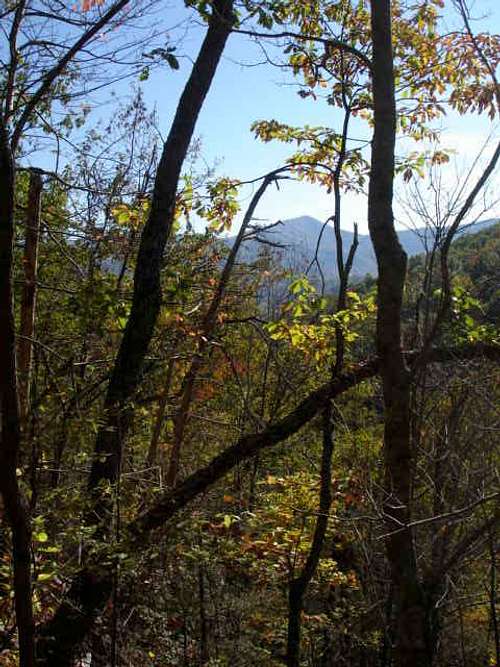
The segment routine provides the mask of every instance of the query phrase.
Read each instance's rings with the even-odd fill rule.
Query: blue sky
[[[292,147],[275,143],[264,144],[254,139],[249,127],[255,120],[272,118],[295,125],[325,125],[340,129],[340,114],[324,103],[301,99],[289,73],[265,63],[261,48],[247,36],[232,35],[197,125],[196,134],[201,138],[203,159],[210,164],[217,162],[217,174],[244,180],[255,178],[279,166],[290,152]],[[205,30],[203,25],[187,21],[189,15],[180,1],[171,5],[167,20],[177,28],[171,32],[172,39],[179,37],[180,70],[176,71],[165,69],[154,71],[149,79],[141,84],[148,106],[156,108],[161,132],[167,133],[178,99]],[[271,222],[307,214],[323,220],[332,214],[332,197],[318,187],[299,183],[283,183],[279,192],[271,188],[261,202],[256,216]],[[489,120],[482,117],[462,118],[450,113],[440,124],[443,131],[444,144],[455,149],[458,172],[470,164],[477,149],[492,130]],[[472,7],[474,15],[486,17],[474,25],[477,29],[500,32],[500,0],[476,0]],[[343,205],[343,226],[349,229],[354,221],[359,223],[361,231],[366,231],[366,202],[364,197],[346,196]],[[130,95],[130,83],[123,83],[114,89],[118,97]],[[459,26],[458,20],[447,11],[447,29]],[[358,124],[355,135],[369,138],[370,130]],[[100,105],[110,96],[107,91],[94,101]],[[101,113],[111,112],[111,103],[101,106]],[[251,188],[243,190],[243,201],[251,196]],[[500,213],[497,207],[489,217]],[[404,218],[402,211],[397,212],[399,217]]]
[[[326,125],[339,128],[340,114],[324,103],[303,100],[298,96],[290,74],[266,64],[261,50],[254,42],[244,36],[234,35],[230,40],[197,126],[197,135],[201,137],[204,157],[208,162],[219,161],[218,173],[244,180],[251,179],[279,166],[290,152],[290,146],[273,143],[264,144],[254,139],[249,127],[255,120],[272,118],[292,124]],[[271,221],[307,214],[323,220],[332,214],[332,198],[320,188],[302,183],[281,184],[279,193],[272,187],[261,203],[256,216]],[[456,160],[458,171],[469,166],[477,149],[492,131],[490,120],[482,117],[461,118],[453,112],[440,122],[444,143],[456,150]],[[143,87],[148,101],[157,106],[161,127],[167,129],[182,84],[189,70],[189,61],[181,61],[181,69],[177,72],[156,72]],[[500,0],[477,0],[472,6],[473,16],[485,17],[474,25],[476,29],[500,32]],[[349,228],[355,220],[359,223],[361,231],[366,231],[366,203],[363,197],[347,196],[343,205],[343,226]],[[190,30],[180,50],[194,54],[201,38],[202,28]],[[460,24],[450,11],[447,15],[447,28],[452,29]],[[357,135],[369,137],[369,129],[361,125],[356,128]],[[248,188],[243,194],[248,198],[251,194]],[[498,206],[492,213],[499,214]]]

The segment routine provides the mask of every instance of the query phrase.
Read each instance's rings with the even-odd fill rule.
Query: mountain
[[[314,258],[319,237],[323,228],[323,222],[309,216],[303,216],[287,220],[267,231],[260,232],[259,236],[267,242],[262,244],[253,239],[245,242],[240,251],[240,260],[247,262],[254,261],[263,248],[269,248],[282,264],[296,273],[304,272]],[[323,232],[317,256],[327,283],[336,283],[336,259],[334,231],[332,225],[327,225]],[[376,275],[377,270],[375,257],[369,235],[360,234],[352,272],[353,277],[363,277],[367,274]],[[425,229],[399,231],[398,236],[403,247],[410,257],[417,255],[425,251]],[[496,223],[498,219],[489,219],[467,226],[460,230],[460,236],[476,233]],[[342,235],[345,257],[353,240],[353,233],[342,229]],[[234,242],[234,236],[225,240],[230,247]],[[311,269],[312,275],[317,275],[317,269]],[[431,237],[427,230],[427,242]],[[275,248],[277,244],[282,248]]]

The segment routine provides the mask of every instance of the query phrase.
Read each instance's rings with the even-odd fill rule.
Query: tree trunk
[[[5,515],[12,532],[12,548],[16,621],[18,630],[20,663],[21,667],[32,667],[34,663],[34,629],[31,594],[31,527],[27,503],[18,485],[17,470],[21,439],[16,371],[16,352],[12,278],[14,231],[14,166],[6,129],[2,122],[0,126],[0,328],[0,492],[5,510]]]
[[[493,632],[495,651],[496,664],[500,665],[500,633],[497,612],[497,571],[496,566],[497,554],[494,525],[489,532],[490,564],[490,589],[489,593],[490,597],[490,619]]]
[[[215,0],[206,36],[180,99],[170,132],[164,145],[155,181],[149,218],[142,233],[134,278],[134,289],[132,307],[111,377],[104,407],[105,417],[96,439],[95,454],[89,478],[88,486],[93,498],[92,511],[88,516],[89,523],[100,526],[99,531],[105,534],[111,524],[112,497],[100,493],[102,483],[115,484],[119,476],[123,443],[130,421],[131,414],[128,405],[139,383],[145,358],[155,327],[162,300],[160,278],[164,248],[172,229],[174,218],[177,188],[182,166],[192,138],[196,122],[233,25],[232,0]],[[109,597],[112,587],[111,573],[99,571],[93,572],[90,563],[87,568],[77,574],[66,597],[51,620],[44,626],[41,639],[39,664],[54,667],[70,667],[76,650],[84,640]]]
[[[291,667],[298,667],[300,663],[301,614],[303,606],[303,600],[317,567],[321,550],[325,539],[331,500],[331,460],[333,452],[333,439],[332,406],[328,402],[323,413],[323,447],[319,512],[311,548],[301,575],[290,582],[287,651],[287,664]],[[341,232],[341,187],[340,180],[345,156],[350,113],[343,87],[345,113],[341,147],[334,176],[334,194],[335,198],[334,227],[338,275],[340,283],[336,309],[338,313],[346,308],[346,294],[352,265],[358,244],[357,224],[355,224],[353,241],[349,250],[347,261],[344,264],[343,251],[343,242]],[[345,343],[344,332],[340,326],[336,326],[335,336],[336,344],[335,361],[332,367],[332,379],[340,375],[344,363]]]
[[[148,452],[146,459],[146,465],[151,468],[157,465],[158,451],[158,446],[163,428],[166,410],[172,382],[174,368],[176,360],[175,352],[176,348],[174,344],[167,367],[165,382],[158,404],[157,411],[155,415],[151,440],[149,445]]]
[[[391,30],[391,0],[371,0],[371,19],[373,50],[372,63],[373,81],[374,125],[368,211],[369,228],[378,264],[378,306],[376,342],[379,357],[385,407],[384,445],[386,497],[384,507],[389,535],[386,546],[394,593],[395,611],[395,666],[420,667],[428,665],[425,635],[425,607],[417,570],[411,529],[402,527],[408,524],[410,517],[412,456],[410,437],[410,377],[403,354],[401,339],[401,311],[406,272],[407,257],[400,245],[395,229],[392,205],[393,193],[396,116]]]
[[[331,403],[327,403],[323,411],[323,444],[321,470],[320,500],[317,518],[312,543],[303,569],[299,576],[291,580],[289,590],[289,603],[287,649],[287,659],[286,663],[288,667],[300,667],[300,650],[301,618],[304,596],[317,568],[326,534],[332,498],[331,493],[331,463],[333,452],[333,428]]]
[[[210,659],[210,654],[208,640],[209,635],[208,628],[206,609],[205,580],[204,567],[200,565],[198,572],[199,611],[200,621],[200,650],[199,654],[200,658],[200,665],[206,665]]]
[[[40,233],[40,208],[42,197],[42,176],[33,169],[30,173],[30,178],[28,194],[28,209],[26,217],[26,233],[23,262],[24,266],[24,283],[21,301],[21,323],[18,350],[19,400],[22,426],[24,426],[29,409],[31,374],[31,360],[33,353],[33,339],[35,331],[36,291],[36,285],[38,266],[38,241]]]
[[[248,227],[252,221],[255,210],[270,183],[278,179],[278,175],[281,170],[279,169],[266,175],[261,184],[252,198],[225,264],[218,284],[201,325],[197,348],[189,368],[182,381],[180,405],[174,419],[174,439],[166,475],[166,483],[168,487],[173,487],[177,479],[181,455],[181,451],[189,418],[189,413],[193,399],[195,383],[202,366],[206,349],[214,333],[217,322],[217,315],[234,268],[239,250],[244,240]]]
[[[165,143],[156,176],[149,218],[142,233],[134,278],[134,289],[132,307],[111,377],[105,403],[106,420],[97,437],[94,459],[89,480],[89,488],[94,490],[101,481],[115,482],[119,473],[122,445],[130,420],[127,404],[137,388],[141,375],[144,361],[153,333],[161,305],[161,289],[160,278],[164,248],[171,232],[174,219],[177,188],[182,166],[192,138],[197,119],[212,81],[232,26],[232,0],[215,0],[207,33],[180,100],[170,132]],[[97,513],[103,519],[102,513],[98,508]]]
[[[26,420],[29,410],[33,342],[35,327],[35,315],[36,311],[38,252],[42,187],[43,187],[41,175],[33,169],[30,174],[26,223],[24,255],[23,260],[25,279],[21,301],[21,310],[20,333],[18,347],[18,361],[19,395],[21,425],[26,428]]]

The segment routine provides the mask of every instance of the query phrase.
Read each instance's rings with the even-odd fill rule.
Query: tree
[[[5,319],[0,340],[0,358],[2,369],[0,377],[1,465],[0,492],[5,503],[6,515],[13,534],[15,596],[20,640],[21,665],[34,665],[34,627],[31,606],[31,582],[30,553],[31,531],[26,501],[19,487],[16,472],[21,446],[21,434],[17,384],[15,329],[13,306],[12,273],[14,234],[14,205],[16,162],[25,130],[45,105],[49,106],[53,86],[58,83],[75,57],[113,21],[128,4],[128,0],[121,0],[90,21],[75,21],[79,34],[56,46],[57,53],[55,58],[53,48],[47,41],[38,39],[36,34],[29,34],[22,47],[29,52],[21,59],[19,39],[23,33],[26,16],[36,19],[42,17],[57,21],[61,18],[51,11],[48,16],[44,8],[30,9],[24,0],[2,10],[2,18],[11,19],[8,35],[9,62],[2,74],[2,106],[0,128],[0,177],[5,185],[0,198],[0,280],[2,285],[0,297],[1,310]],[[34,63],[31,58],[45,61],[40,72],[34,73]],[[27,75],[24,71],[27,62],[33,66]],[[74,22],[68,19],[68,24],[74,26]]]
[[[85,520],[73,520],[79,531],[78,562],[67,569],[68,587],[60,606],[42,619],[37,642],[38,664],[72,665],[100,616],[111,614],[112,655],[116,655],[121,564],[150,553],[148,546],[152,532],[173,522],[193,500],[199,506],[206,491],[229,473],[245,477],[243,465],[296,435],[318,415],[323,417],[323,450],[319,515],[300,574],[291,568],[288,663],[299,664],[301,611],[327,545],[333,441],[331,403],[365,381],[381,377],[384,405],[378,416],[383,427],[384,480],[381,506],[392,593],[388,600],[388,617],[393,619],[395,664],[431,665],[438,635],[430,633],[439,591],[417,568],[415,542],[420,526],[457,515],[454,509],[430,519],[415,519],[415,439],[411,403],[416,373],[473,358],[498,359],[498,345],[483,338],[480,342],[441,336],[449,322],[453,291],[448,269],[448,253],[455,233],[495,167],[499,148],[470,192],[439,247],[441,287],[421,346],[412,351],[404,347],[406,263],[394,226],[393,187],[398,169],[408,180],[436,155],[413,155],[397,163],[394,148],[398,131],[417,139],[433,135],[428,123],[441,113],[439,96],[450,86],[459,110],[475,109],[474,88],[477,77],[496,76],[489,62],[495,43],[472,35],[436,35],[436,2],[407,9],[386,0],[372,4],[371,12],[361,3],[244,3],[248,18],[243,21],[230,0],[218,0],[198,9],[209,25],[158,161],[152,192],[146,187],[136,201],[120,191],[121,174],[112,177],[102,201],[95,187],[87,189],[94,206],[110,225],[136,222],[141,231],[130,306],[121,307],[118,329],[100,344],[114,361],[104,360],[103,375],[82,371],[76,384],[70,362],[64,424],[57,449],[58,468],[64,457],[72,407],[92,411],[96,433],[94,442],[87,431],[84,455],[92,449],[87,486],[76,504]],[[239,31],[263,39],[287,40],[286,54],[294,73],[305,76],[301,96],[314,98],[316,89],[331,86],[329,101],[345,110],[343,133],[326,128],[293,128],[273,120],[256,124],[256,133],[266,141],[276,137],[299,146],[282,171],[331,187],[334,194],[334,220],[340,288],[335,310],[301,279],[295,285],[296,295],[277,322],[263,322],[258,306],[247,316],[250,300],[238,305],[231,302],[231,289],[243,290],[253,283],[235,270],[236,251],[246,235],[259,197],[282,169],[265,176],[250,205],[239,239],[219,276],[218,255],[194,235],[181,242],[172,238],[176,215],[193,207],[189,179],[180,180],[198,116],[230,34]],[[16,600],[22,664],[33,664],[33,623],[31,611],[30,518],[15,475],[21,442],[17,406],[12,281],[7,281],[3,298],[10,314],[5,341],[2,425],[2,493],[13,532]],[[377,324],[373,340],[368,322],[362,332],[375,342],[376,356],[366,358],[352,331],[364,317],[362,297],[347,294],[352,254],[344,261],[340,223],[341,189],[362,189],[368,183],[368,220],[379,268]],[[144,407],[157,400],[174,406],[173,441],[168,488],[129,490],[128,475],[138,476],[137,460],[155,459],[164,410],[159,410],[149,456],[140,445],[151,421],[143,418]],[[164,250],[170,238],[171,245],[206,265],[211,284],[201,288],[203,297],[190,314],[166,310],[161,287],[185,274],[174,262],[164,269]],[[10,274],[13,262],[15,129],[3,145],[9,196],[4,202],[6,229],[3,267]],[[495,512],[457,538],[447,559],[435,558],[438,573],[451,571],[497,522]],[[209,634],[206,560],[200,560],[196,575],[201,661],[209,658]],[[94,322],[105,309],[90,304],[101,278],[89,270],[85,322],[80,337],[84,349],[83,369],[87,369],[88,340],[100,329]],[[374,126],[370,170],[362,149],[348,145],[349,116],[357,114]],[[222,226],[233,205],[234,180],[225,180],[211,188],[213,218]],[[125,250],[110,251],[122,263],[118,278],[108,277],[108,296],[127,285],[135,231],[126,239]],[[238,357],[243,338],[229,332],[233,325],[254,327],[259,336],[258,363]],[[215,414],[205,408],[203,416],[220,430],[217,444],[204,451],[205,433],[194,425],[193,406],[201,404],[200,395]],[[178,482],[179,451],[194,450],[194,437],[201,437],[193,471]],[[208,525],[209,531],[237,534],[242,517],[224,514],[219,525]],[[218,366],[224,359],[242,405],[225,390],[213,388],[228,378]],[[71,48],[32,107],[33,114],[69,61]],[[281,350],[299,380],[284,390],[283,360],[275,357]],[[471,65],[458,73],[446,60],[454,50],[470,59]],[[72,246],[71,253],[79,253],[95,267],[96,245]],[[229,416],[238,433],[229,447],[220,413]],[[480,108],[496,109],[495,95],[486,87]],[[249,475],[253,508],[261,461]],[[277,399],[265,409],[271,372]],[[397,104],[396,93],[409,86],[412,98]],[[441,511],[439,486],[444,494],[437,470],[435,512]],[[159,396],[157,387],[164,368],[168,376]],[[38,529],[34,540],[43,544],[48,534]],[[488,509],[494,497],[485,496],[478,505]],[[266,31],[247,29],[253,18]],[[310,350],[314,364],[299,359]],[[52,377],[47,392],[57,395]],[[227,320],[223,305],[235,312]],[[153,151],[148,174],[157,160]],[[166,340],[152,339],[159,330]]]
[[[128,403],[137,388],[146,354],[158,316],[161,302],[160,271],[165,244],[171,232],[175,213],[176,195],[181,169],[192,138],[196,121],[232,27],[232,2],[221,1],[214,4],[206,36],[180,100],[169,135],[164,145],[155,180],[149,216],[142,233],[134,277],[134,293],[132,306],[108,388],[104,406],[105,420],[97,436],[94,458],[88,484],[94,499],[89,521],[101,527],[108,521],[109,503],[103,491],[104,483],[116,484],[119,474],[123,443],[130,421]],[[58,665],[70,664],[76,647],[86,635],[94,619],[95,609],[103,607],[110,594],[110,577],[96,577],[92,571],[82,570],[73,584],[68,596],[44,631],[49,641],[44,651],[47,664]]]

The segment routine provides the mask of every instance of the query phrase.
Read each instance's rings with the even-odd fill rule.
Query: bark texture
[[[374,122],[368,208],[369,228],[378,264],[378,307],[376,339],[385,406],[384,446],[386,495],[384,509],[388,524],[387,553],[394,593],[395,635],[394,659],[396,667],[421,667],[428,664],[427,660],[424,600],[418,577],[411,527],[406,527],[410,520],[412,456],[410,434],[410,374],[404,358],[401,338],[402,302],[406,273],[407,257],[400,244],[394,226],[393,206],[394,154],[396,130],[396,113],[391,28],[391,0],[371,0],[371,22],[373,47],[372,71]]]
[[[34,628],[31,595],[31,531],[28,506],[19,486],[16,472],[20,452],[21,438],[16,371],[16,349],[12,275],[14,232],[14,166],[7,133],[5,126],[1,122],[0,127],[0,336],[0,493],[5,511],[5,516],[12,532],[12,547],[16,620],[19,640],[20,667],[31,667],[34,663]]]
[[[41,199],[43,183],[41,176],[37,171],[31,170],[30,175],[28,198],[28,206],[25,231],[25,243],[23,261],[25,278],[21,300],[21,311],[20,334],[18,346],[18,362],[19,396],[21,422],[24,427],[29,408],[32,358],[35,323],[37,288],[38,248],[40,227]]]

